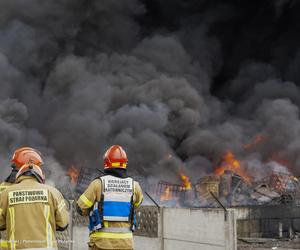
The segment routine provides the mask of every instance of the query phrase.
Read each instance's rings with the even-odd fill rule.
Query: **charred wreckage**
[[[232,152],[228,151],[224,155],[212,174],[199,178],[196,182],[192,183],[189,178],[182,170],[178,174],[179,183],[175,183],[159,180],[155,186],[149,192],[154,200],[161,206],[180,207],[218,207],[220,201],[225,207],[248,206],[271,205],[300,205],[300,180],[277,162],[270,162],[276,167],[269,170],[266,175],[259,178],[254,178],[246,172],[241,161],[237,160]],[[102,174],[102,173],[94,169],[88,168],[83,168],[79,169],[73,166],[67,171],[67,175],[72,185],[61,187],[67,198],[73,199],[86,188],[90,181]]]
[[[142,208],[138,218],[142,224],[146,221],[153,221],[153,215],[157,220],[158,212],[160,207],[194,208],[222,208],[226,209],[231,208],[236,210],[237,228],[237,236],[240,241],[248,241],[252,244],[252,239],[270,239],[292,239],[299,238],[300,232],[300,214],[298,207],[300,204],[300,182],[298,178],[288,171],[288,169],[278,162],[274,161],[268,163],[271,167],[265,174],[255,178],[247,173],[247,168],[243,167],[243,162],[237,159],[231,151],[224,153],[220,161],[216,164],[215,171],[209,175],[203,176],[193,183],[183,170],[178,172],[178,179],[175,183],[159,180],[155,185],[145,189],[150,195],[150,202],[158,208],[157,212],[153,213],[149,219],[147,207],[145,215]],[[89,168],[83,168],[79,169],[73,166],[67,171],[67,177],[72,184],[60,188],[68,199],[76,199],[85,189],[91,181],[102,174],[95,169]],[[158,230],[140,224],[136,234],[147,235],[149,231]],[[80,220],[76,216],[73,219],[75,225]],[[85,225],[87,221],[81,221]],[[147,232],[143,231],[147,228]]]

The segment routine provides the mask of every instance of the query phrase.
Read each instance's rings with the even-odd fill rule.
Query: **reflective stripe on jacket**
[[[4,250],[8,249],[8,242],[4,239],[6,239],[6,231],[1,231],[0,239],[0,244],[1,250]],[[6,190],[6,189],[14,184],[15,183],[6,182],[2,182],[0,185],[0,193],[1,193]],[[2,209],[0,207],[0,214],[2,213]]]
[[[94,232],[90,234],[90,243],[96,245],[100,249],[133,249],[133,236],[130,230],[131,223],[128,221],[108,221],[104,220],[104,228],[99,232]],[[101,196],[103,189],[102,183],[100,179],[95,179],[89,186],[86,190],[80,197],[77,202],[77,204],[81,211],[83,216],[87,216],[90,210],[96,201],[101,201]],[[132,181],[132,201],[134,206],[137,207],[142,203],[143,197],[142,191],[138,182],[134,181],[130,178]],[[108,177],[104,177],[111,179],[112,176]],[[125,179],[117,178],[123,180]]]
[[[6,182],[2,182],[0,185],[0,194],[2,192],[12,185],[14,184],[12,183]]]
[[[7,237],[9,249],[26,249],[30,248],[39,249],[57,249],[57,244],[55,234],[57,227],[64,228],[68,225],[69,217],[64,200],[60,192],[56,189],[47,185],[38,183],[34,177],[26,176],[22,176],[18,179],[18,183],[8,188],[0,194],[0,206],[2,210],[0,216],[0,228],[7,228]]]

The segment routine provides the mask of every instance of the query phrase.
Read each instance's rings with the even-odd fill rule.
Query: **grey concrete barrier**
[[[136,232],[134,234],[135,250],[172,250],[176,249],[203,250],[237,250],[236,233],[236,222],[235,215],[233,210],[228,210],[226,216],[224,209],[198,209],[176,208],[158,208],[154,206],[141,206],[137,212],[137,218],[138,224]],[[88,249],[87,243],[88,241],[88,219],[77,214],[73,206],[70,212],[70,217],[72,222],[68,230],[62,233],[58,233],[59,245],[59,249],[77,250]]]

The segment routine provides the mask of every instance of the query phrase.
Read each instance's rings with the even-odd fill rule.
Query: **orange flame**
[[[267,137],[263,135],[256,135],[253,141],[249,143],[244,145],[244,149],[249,150],[262,143],[266,141],[267,139]]]
[[[232,152],[228,151],[229,152],[226,152],[222,159],[222,161],[219,167],[215,170],[215,174],[219,176],[224,174],[225,170],[229,170],[241,176],[246,182],[250,182],[251,180],[251,178],[242,167],[241,163],[237,160]]]
[[[187,176],[182,173],[180,173],[180,177],[182,182],[183,188],[184,186],[185,190],[190,190],[192,189],[192,185],[190,181],[188,176]]]
[[[68,169],[67,174],[71,179],[71,183],[73,184],[76,184],[78,179],[79,173],[78,169],[73,166],[72,166]]]

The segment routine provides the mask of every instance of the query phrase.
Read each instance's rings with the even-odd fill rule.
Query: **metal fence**
[[[300,233],[300,206],[276,206],[262,206],[239,208],[235,208],[238,214],[242,214],[242,216],[237,218],[237,227],[238,237],[265,238],[293,238],[295,235]]]

